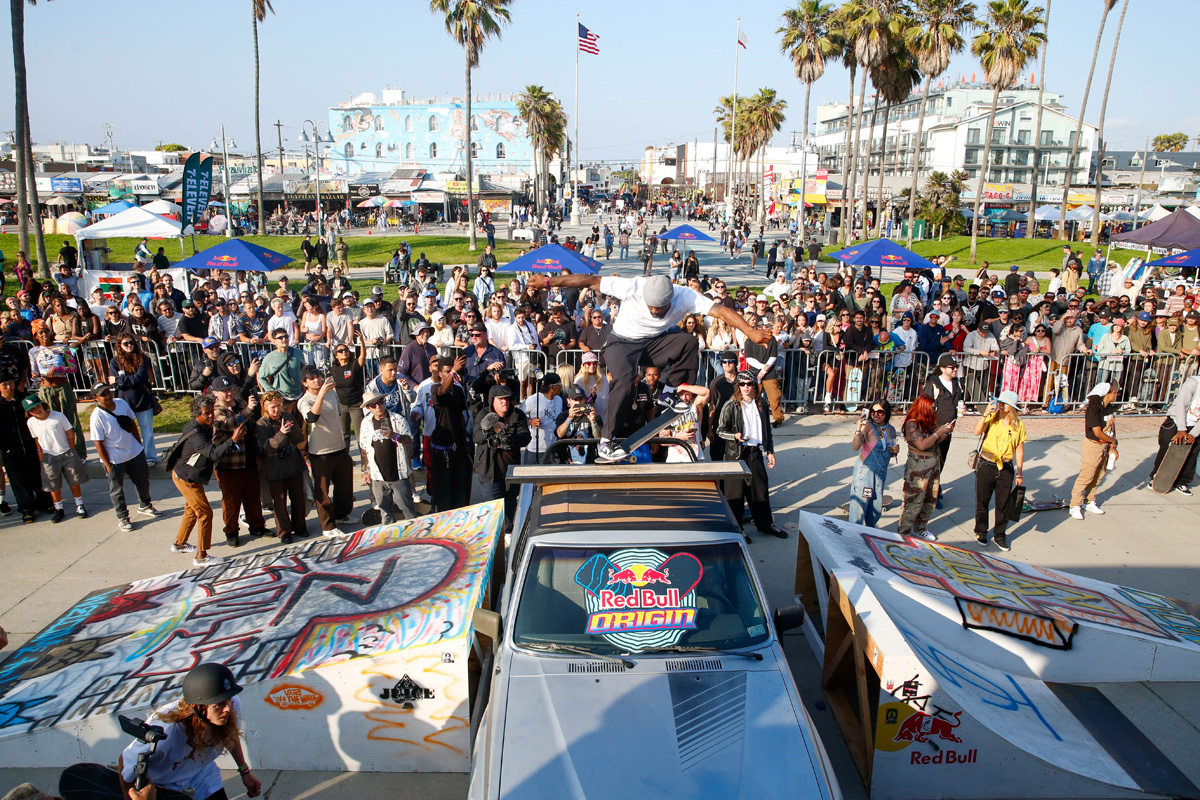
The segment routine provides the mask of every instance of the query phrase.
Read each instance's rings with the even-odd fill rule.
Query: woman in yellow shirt
[[[1019,399],[1016,392],[1010,390],[1001,393],[998,399],[989,404],[984,414],[976,423],[974,433],[983,437],[981,451],[975,471],[976,485],[975,533],[977,542],[982,548],[987,546],[988,513],[993,494],[995,495],[995,520],[993,528],[993,539],[1000,550],[1007,551],[1011,549],[1007,541],[1006,530],[1008,521],[1005,512],[1013,486],[1021,486],[1026,433],[1018,408]]]

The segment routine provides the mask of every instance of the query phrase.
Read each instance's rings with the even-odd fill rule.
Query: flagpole
[[[579,32],[579,14],[577,14],[575,35],[576,47],[575,104],[575,151],[573,161],[576,167],[572,170],[571,193],[571,208],[570,221],[572,225],[580,225],[580,216],[578,200],[577,180],[578,166],[580,162],[579,145],[579,66],[580,58],[579,53],[580,49]]]
[[[735,37],[735,68],[733,102],[733,116],[729,152],[727,160],[726,193],[726,203],[729,204],[730,180],[732,173],[734,152],[736,140],[736,128],[738,75],[740,38],[740,16],[737,20],[737,33]],[[733,192],[736,196],[736,187]]]

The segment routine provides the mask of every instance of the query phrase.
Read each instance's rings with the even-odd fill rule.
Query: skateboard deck
[[[855,367],[849,371],[848,384],[845,400],[845,408],[848,413],[855,413],[858,409],[858,404],[861,398],[863,375],[862,368]]]
[[[883,495],[882,506],[883,510],[887,510],[892,506],[895,501],[895,497],[890,495],[885,494]],[[837,506],[837,509],[848,513],[849,509],[849,501]]]
[[[1169,447],[1153,479],[1152,486],[1153,491],[1160,494],[1166,494],[1171,492],[1178,477],[1192,445],[1172,442]]]
[[[643,426],[620,442],[620,446],[627,454],[631,455],[640,447],[645,444],[678,418],[680,414],[672,409],[664,409],[655,419]],[[599,456],[596,463],[614,463]]]
[[[1052,494],[1050,501],[1038,501],[1026,499],[1023,505],[1023,513],[1029,513],[1039,511],[1068,508],[1069,500]]]

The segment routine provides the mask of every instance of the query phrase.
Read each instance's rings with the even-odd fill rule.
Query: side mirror
[[[774,613],[774,623],[777,634],[782,634],[788,631],[802,627],[806,618],[805,610],[800,605],[791,605],[777,608]]]
[[[475,631],[490,638],[494,643],[500,641],[502,629],[501,615],[494,611],[477,608],[473,610],[472,621]]]

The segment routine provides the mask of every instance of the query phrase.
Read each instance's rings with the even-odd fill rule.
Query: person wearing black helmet
[[[121,795],[132,800],[147,800],[163,789],[190,793],[197,800],[226,800],[221,773],[214,761],[226,750],[232,756],[249,797],[258,797],[263,786],[250,770],[241,746],[241,702],[235,697],[243,690],[227,666],[207,662],[192,668],[183,679],[183,699],[157,710],[147,722],[163,728],[167,739],[158,742],[149,760],[146,773],[149,781],[141,791],[135,788],[135,769],[139,755],[150,750],[150,745],[137,740],[126,747],[120,758],[119,775]]]

